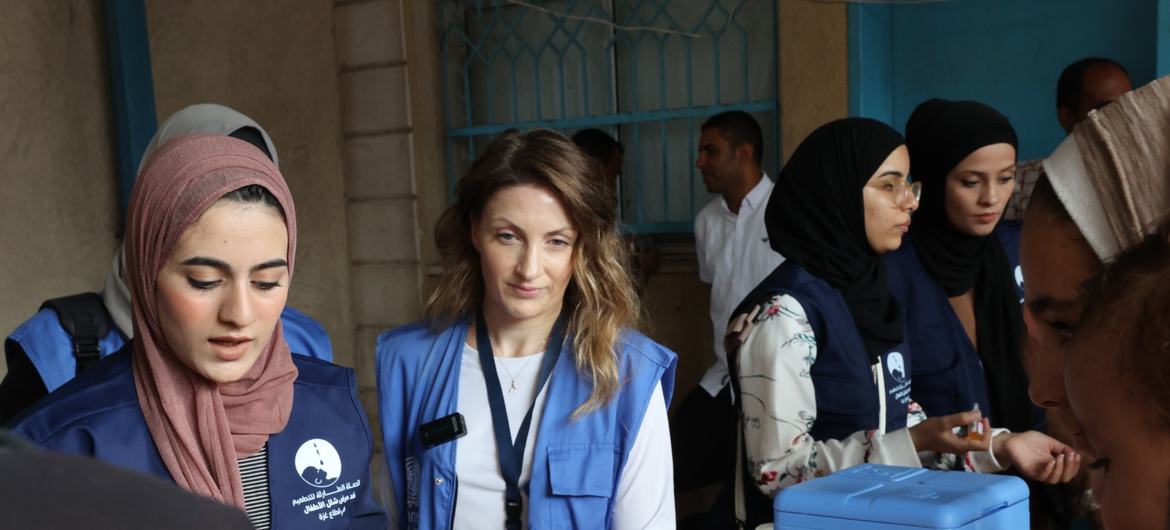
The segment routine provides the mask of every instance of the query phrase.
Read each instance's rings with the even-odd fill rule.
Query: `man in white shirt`
[[[715,482],[731,483],[735,454],[735,429],[738,415],[729,389],[729,375],[723,338],[731,313],[752,289],[783,261],[783,257],[771,249],[764,223],[764,214],[774,183],[761,169],[763,139],[760,126],[750,114],[738,111],[728,111],[709,118],[702,126],[696,165],[709,192],[721,195],[707,204],[696,217],[694,228],[700,279],[712,285],[710,313],[713,328],[715,361],[696,388],[687,395],[675,413],[672,425],[672,446],[675,457],[676,491],[684,491]]]

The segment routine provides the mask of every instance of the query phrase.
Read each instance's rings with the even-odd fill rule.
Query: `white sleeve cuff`
[[[1011,467],[1010,462],[1006,465],[1000,463],[993,453],[995,436],[1011,432],[1007,429],[999,428],[993,428],[991,432],[991,443],[988,450],[968,453],[967,457],[970,468],[977,472],[984,473],[994,473],[1006,470]]]
[[[875,453],[881,457],[881,462],[871,459],[876,463],[887,463],[912,467],[916,464],[920,464],[918,453],[915,448],[908,427],[895,431],[886,433],[874,439]]]

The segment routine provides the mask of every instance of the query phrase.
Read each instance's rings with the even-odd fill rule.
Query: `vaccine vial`
[[[968,425],[964,430],[966,439],[974,441],[981,441],[984,436],[984,430],[982,420],[979,420]],[[975,403],[971,412],[980,412],[979,404]]]

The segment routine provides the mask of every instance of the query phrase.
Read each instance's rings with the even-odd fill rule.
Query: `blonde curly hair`
[[[425,315],[433,329],[442,329],[461,319],[471,319],[479,312],[485,298],[480,256],[471,239],[472,221],[477,219],[492,196],[504,188],[520,185],[535,185],[546,189],[558,198],[578,234],[573,251],[572,276],[563,300],[568,314],[566,335],[572,337],[572,350],[578,372],[593,384],[591,397],[576,409],[574,417],[592,412],[610,401],[620,385],[615,347],[623,328],[637,326],[640,312],[632,278],[627,268],[628,252],[617,230],[617,218],[612,196],[604,186],[600,167],[560,133],[545,128],[527,132],[508,131],[497,137],[457,184],[455,202],[442,214],[435,230],[435,241],[444,262],[444,275],[426,303]]]

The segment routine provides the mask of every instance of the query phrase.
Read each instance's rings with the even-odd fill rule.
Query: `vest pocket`
[[[615,457],[613,444],[569,444],[549,447],[550,488],[554,495],[608,497],[612,495],[614,474],[613,470]]]
[[[553,527],[590,528],[604,528],[611,503],[615,477],[615,450],[613,444],[582,444],[551,445],[548,450],[549,480],[551,495],[547,503],[549,520]]]

